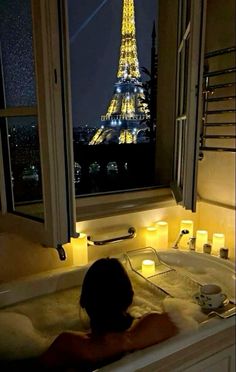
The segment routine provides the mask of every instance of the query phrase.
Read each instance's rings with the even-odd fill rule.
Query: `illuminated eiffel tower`
[[[123,10],[121,34],[121,41],[119,63],[117,75],[118,80],[115,84],[113,96],[107,110],[106,114],[101,116],[102,125],[97,131],[91,140],[89,145],[105,144],[109,143],[126,144],[141,142],[140,138],[147,138],[142,136],[147,129],[146,120],[150,119],[150,114],[148,105],[145,101],[145,97],[140,74],[137,50],[135,20],[134,0],[123,0]]]

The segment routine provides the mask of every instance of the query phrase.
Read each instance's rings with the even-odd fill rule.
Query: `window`
[[[9,195],[8,199],[8,210],[29,214],[35,217],[43,218],[43,210],[37,213],[33,207],[26,209],[25,205],[37,200],[42,206],[42,193],[41,170],[38,133],[38,120],[37,115],[34,62],[32,38],[32,24],[30,3],[26,1],[19,2],[15,1],[3,1],[1,4],[1,20],[0,24],[1,42],[1,51],[0,55],[1,71],[0,85],[1,93],[1,124],[2,138],[5,145],[3,148],[3,155],[5,159],[6,181],[9,186],[8,191]]]
[[[31,0],[2,0],[0,6],[1,69],[0,94],[0,119],[1,147],[0,157],[1,169],[1,201],[4,226],[9,227],[13,231],[20,231],[47,245],[56,246],[67,242],[73,233],[73,206],[67,194],[72,184],[70,160],[70,144],[66,142],[70,128],[65,129],[66,115],[63,110],[63,103],[60,58],[60,38],[57,1]]]
[[[112,154],[102,153],[100,145],[88,145],[89,151],[85,150],[82,145],[74,160],[72,147],[76,145],[76,141],[83,142],[88,134],[76,129],[73,136],[70,88],[69,35],[67,12],[68,0],[3,0],[1,4],[1,44],[2,52],[1,56],[0,137],[1,142],[0,157],[1,225],[12,231],[20,231],[45,244],[56,247],[68,241],[74,233],[75,221],[75,189],[79,189],[84,198],[79,198],[79,219],[97,217],[157,207],[156,202],[169,196],[169,189],[159,189],[157,199],[156,185],[168,185],[171,178],[174,126],[176,121],[175,174],[176,178],[175,187],[180,191],[182,204],[190,208],[194,205],[193,194],[198,135],[197,121],[201,114],[197,110],[197,104],[200,99],[200,88],[196,97],[195,92],[201,72],[200,45],[202,25],[202,2],[170,0],[159,0],[158,45],[158,79],[157,102],[149,102],[148,113],[142,90],[145,86],[137,82],[137,64],[127,66],[119,55],[119,42],[110,87],[105,90],[107,106],[103,112],[104,126],[90,131],[91,141],[96,141],[100,129],[105,141],[112,140],[108,147]],[[24,26],[16,28],[17,39],[27,44],[28,57],[21,49],[4,47],[12,40],[6,36],[14,31],[18,21]],[[178,53],[176,53],[176,40],[178,20],[178,3],[180,6],[179,19],[185,19],[178,38]],[[148,122],[151,116],[154,124],[157,111],[157,126],[156,147],[152,138],[156,127]],[[27,75],[27,79],[10,78],[16,69],[21,78]],[[128,160],[125,149],[134,145],[133,150]],[[112,25],[104,22],[106,38]],[[144,121],[136,132],[134,124],[139,119]],[[116,112],[118,103],[124,110],[124,114]],[[87,196],[91,191],[96,194],[103,192],[107,195]],[[98,78],[92,71],[90,78],[96,83]],[[177,83],[176,120],[175,118],[176,74]],[[127,77],[135,83],[131,89],[127,82]],[[115,98],[123,92],[122,104]],[[98,46],[88,38],[92,50]],[[112,18],[107,20],[112,23],[117,16],[116,10]],[[116,148],[123,148],[122,152],[116,157]],[[132,110],[138,101],[139,113]],[[130,4],[130,14],[132,15],[132,1],[123,2]],[[92,2],[83,1],[84,6],[91,6]],[[109,6],[114,6],[121,2],[111,1]],[[3,50],[9,53],[7,61]],[[117,83],[115,77],[117,66],[118,70]],[[75,106],[81,107],[79,99]],[[119,172],[123,176],[117,179]],[[15,92],[19,93],[18,100]],[[113,96],[111,91],[114,85]]]
[[[72,107],[74,134],[75,173],[80,173],[75,182],[75,190],[76,196],[90,196],[94,194],[101,194],[160,186],[163,181],[155,176],[156,114],[156,83],[157,53],[156,48],[157,42],[154,30],[157,25],[157,1],[140,2],[132,0],[106,1],[67,0],[68,10]]]

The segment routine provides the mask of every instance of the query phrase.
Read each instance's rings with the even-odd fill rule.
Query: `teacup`
[[[207,284],[202,286],[201,285],[200,291],[201,292],[196,295],[195,294],[195,298],[198,302],[200,306],[207,309],[211,309],[218,308],[223,305],[226,299],[227,299],[227,295],[223,293],[222,292],[221,287],[215,284]]]

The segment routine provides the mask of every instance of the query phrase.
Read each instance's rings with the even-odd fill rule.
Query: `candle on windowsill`
[[[223,233],[215,233],[213,234],[212,247],[212,254],[215,255],[219,255],[220,248],[224,247],[225,245],[225,237]]]
[[[146,228],[146,246],[148,247],[157,248],[157,228],[153,226],[150,226]]]
[[[196,235],[196,247],[198,251],[199,249],[199,252],[203,252],[203,248],[204,244],[207,244],[208,242],[208,232],[205,230],[197,230]]]
[[[186,249],[188,246],[187,244],[189,240],[189,238],[193,237],[193,221],[191,220],[181,220],[180,228],[180,232],[182,230],[187,230],[190,232],[187,234],[183,235],[180,241],[179,246],[182,248]]]
[[[152,260],[147,259],[142,261],[142,273],[145,277],[150,276],[155,274],[155,262]]]
[[[86,265],[88,262],[88,250],[87,239],[87,235],[81,232],[77,238],[71,238],[72,249],[73,251],[73,265]]]
[[[168,223],[165,221],[159,221],[156,223],[157,231],[157,248],[160,249],[167,249],[168,247]]]

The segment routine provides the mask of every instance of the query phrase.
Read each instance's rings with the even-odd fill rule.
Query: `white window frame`
[[[73,166],[72,143],[66,139],[72,139],[72,128],[69,113],[64,110],[63,77],[63,72],[61,68],[61,56],[60,23],[57,0],[31,0],[32,8],[32,16],[36,77],[36,82],[38,102],[37,111],[38,115],[42,179],[44,214],[44,221],[40,222],[8,212],[7,207],[3,168],[2,163],[0,172],[1,208],[0,223],[3,231],[9,231],[24,235],[47,246],[58,247],[69,241],[71,236],[75,236],[75,211],[73,179]],[[3,163],[2,151],[0,147],[0,162]]]
[[[191,8],[190,21],[183,33],[183,38],[179,37],[177,48],[177,73],[176,96],[176,113],[175,136],[175,146],[174,175],[173,188],[176,199],[184,208],[196,211],[197,191],[197,174],[199,149],[200,129],[202,117],[202,84],[203,72],[204,50],[205,27],[206,11],[206,1],[202,0],[197,1],[191,0]],[[186,96],[187,100],[186,111],[178,112],[179,107],[179,103],[183,98],[183,90],[179,93],[179,88],[180,84],[184,85],[184,82],[179,80],[184,78],[183,70],[180,72],[180,62],[181,52],[185,53],[185,44],[188,37],[189,39],[188,79]],[[179,30],[182,23],[181,12],[182,4],[187,2],[183,0],[179,0]],[[186,11],[182,13],[186,16]]]

